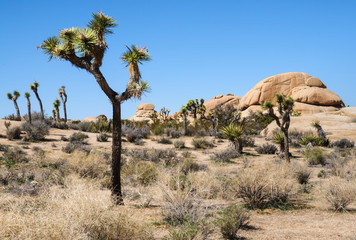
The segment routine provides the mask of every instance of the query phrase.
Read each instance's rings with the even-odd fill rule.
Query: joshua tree
[[[53,104],[53,106],[56,111],[57,121],[60,121],[60,114],[59,110],[60,102],[58,99],[56,99]]]
[[[265,101],[262,105],[263,108],[268,110],[269,115],[275,120],[277,124],[280,128],[284,136],[284,157],[287,162],[290,162],[289,143],[288,131],[290,124],[290,116],[292,112],[294,104],[294,100],[290,97],[287,98],[285,95],[280,94],[276,94],[276,101],[278,105],[278,111],[281,116],[281,119],[278,118],[274,112],[273,108],[273,104],[269,101]]]
[[[21,119],[20,111],[18,106],[17,101],[18,97],[20,97],[20,93],[19,92],[15,90],[13,93],[13,95],[10,93],[7,94],[8,99],[13,101],[14,103],[14,104],[17,114],[16,120],[20,121]]]
[[[41,99],[40,98],[38,92],[39,83],[35,81],[31,86],[30,84],[30,89],[34,92],[36,97],[39,102],[41,113],[41,117],[43,121],[44,119],[44,112]]]
[[[187,134],[187,125],[188,123],[187,124],[188,119],[187,121],[188,112],[186,107],[184,106],[183,106],[180,113],[183,119],[183,126],[184,130],[183,135],[186,136]]]
[[[317,120],[312,122],[312,127],[316,128],[317,129],[317,133],[319,138],[322,139],[326,140],[326,135],[323,129],[320,124],[320,121]]]
[[[169,115],[170,111],[170,110],[164,107],[162,109],[161,107],[160,114],[161,116],[163,121],[166,121]]]
[[[189,100],[185,107],[186,107],[187,110],[193,114],[194,120],[195,118],[196,120],[198,112],[201,116],[201,117],[205,117],[204,116],[206,109],[205,105],[204,104],[204,99],[200,99],[200,103],[197,98],[194,102],[194,100]]]
[[[241,154],[243,149],[242,139],[243,131],[243,123],[235,124],[231,124],[222,128],[221,130],[224,135],[234,146],[236,151]]]
[[[26,97],[27,101],[28,115],[30,125],[32,123],[31,112],[31,107],[30,98],[30,94],[31,93],[27,92],[25,94],[25,99]]]
[[[60,31],[59,36],[51,37],[44,41],[40,48],[52,58],[62,59],[68,61],[77,67],[85,70],[93,75],[101,89],[107,96],[112,103],[113,111],[112,159],[111,166],[112,175],[111,176],[111,186],[113,199],[116,204],[123,204],[120,175],[121,167],[121,103],[133,97],[140,99],[141,95],[149,90],[149,86],[147,82],[142,81],[138,63],[142,64],[143,61],[149,61],[150,57],[146,48],[133,45],[127,48],[121,59],[127,64],[130,76],[124,92],[118,93],[110,87],[100,69],[107,46],[105,37],[113,32],[111,29],[117,25],[116,20],[100,12],[93,15],[86,28],[73,28]]]
[[[67,113],[66,109],[67,95],[65,90],[65,86],[62,86],[59,90],[59,95],[63,104],[64,118],[66,124],[67,121]]]
[[[54,120],[56,119],[56,110],[54,108],[52,111],[52,115]]]

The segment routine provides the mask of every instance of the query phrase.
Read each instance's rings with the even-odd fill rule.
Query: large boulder
[[[154,111],[155,106],[153,104],[149,103],[143,103],[137,106],[137,110],[135,115],[129,118],[128,119],[128,120],[135,121],[149,121],[151,120],[150,116],[155,113],[155,109]]]
[[[211,100],[205,102],[204,104],[206,108],[206,114],[209,114],[215,107],[220,106],[224,106],[227,104],[231,104],[236,108],[238,107],[241,97],[232,95],[233,94],[227,94],[226,96],[220,95],[217,96],[212,98]]]
[[[339,96],[333,92],[327,89],[320,79],[309,75],[305,73],[293,72],[289,73],[279,74],[265,79],[260,82],[245,95],[240,101],[239,108],[243,110],[253,105],[260,105],[265,101],[271,101],[275,104],[275,97],[276,93],[284,94],[292,97],[297,103],[308,104],[301,108],[302,113],[313,112],[322,112],[326,110],[337,110],[340,108],[345,106],[343,102]],[[308,110],[304,108],[310,106],[317,106],[332,107],[330,108],[324,108],[319,111],[315,109],[313,110]]]

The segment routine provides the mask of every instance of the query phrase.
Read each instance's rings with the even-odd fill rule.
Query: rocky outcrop
[[[265,79],[260,82],[243,97],[240,99],[239,108],[243,110],[255,105],[260,105],[265,101],[271,101],[275,104],[275,97],[276,93],[284,94],[293,98],[297,104],[294,109],[304,113],[311,112],[311,113],[337,110],[340,108],[345,106],[343,102],[339,96],[333,92],[327,89],[320,79],[311,76],[305,73],[292,72],[290,73],[279,74]],[[321,107],[319,110],[314,107]],[[311,110],[307,107],[313,108]],[[297,109],[299,104],[299,110]]]
[[[236,108],[238,107],[241,97],[235,96],[232,94],[227,94],[226,96],[220,95],[217,96],[212,98],[211,100],[205,102],[204,104],[206,108],[206,114],[208,114],[216,107],[220,105],[221,106],[223,106],[227,104],[231,104]]]
[[[128,119],[128,120],[135,121],[149,121],[151,120],[150,116],[155,113],[155,109],[154,111],[155,106],[153,104],[149,103],[143,103],[139,105],[138,104],[137,110],[135,115],[129,118]]]

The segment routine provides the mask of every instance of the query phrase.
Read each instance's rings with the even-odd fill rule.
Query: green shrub
[[[110,137],[105,133],[99,133],[101,134],[97,135],[97,141],[100,142],[107,142],[108,141],[108,137]]]
[[[344,148],[353,148],[355,144],[354,142],[344,138],[344,139],[339,140],[332,142],[331,146],[333,147]]]
[[[210,142],[203,138],[193,138],[192,141],[192,145],[197,149],[203,149],[212,148],[214,147],[213,143]]]
[[[220,231],[224,238],[227,239],[231,240],[238,239],[237,234],[239,230],[247,225],[249,221],[250,216],[247,210],[234,204],[230,204],[229,206],[225,208],[220,212],[219,211],[218,216],[216,221],[216,225],[220,228]]]
[[[88,154],[90,153],[91,149],[90,147],[82,143],[83,142],[74,141],[69,143],[63,147],[62,146],[62,151],[69,154],[74,152],[76,150],[82,151]]]
[[[328,139],[320,138],[317,136],[311,135],[307,135],[300,138],[299,143],[303,145],[306,145],[310,143],[314,146],[327,146],[329,145],[329,141]]]
[[[310,149],[306,149],[304,155],[307,159],[310,165],[316,165],[320,164],[325,165],[326,156],[322,149],[318,148],[312,148]]]

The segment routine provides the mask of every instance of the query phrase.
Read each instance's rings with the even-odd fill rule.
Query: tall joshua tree
[[[29,91],[28,93],[27,91],[25,94],[25,99],[26,97],[27,101],[28,115],[30,125],[32,123],[31,110],[30,95]]]
[[[66,109],[67,95],[65,90],[65,86],[62,86],[59,90],[59,95],[63,104],[64,118],[66,124],[67,121],[67,113]]]
[[[53,106],[56,111],[57,121],[60,121],[60,111],[59,113],[60,101],[57,99],[56,99],[53,104]]]
[[[8,99],[13,101],[16,111],[17,115],[16,120],[20,121],[21,119],[20,111],[17,103],[17,99],[20,97],[20,93],[19,92],[15,90],[13,93],[13,96],[11,93],[7,93],[7,95]]]
[[[112,157],[111,168],[111,187],[114,203],[119,204],[123,204],[120,175],[121,169],[121,103],[133,97],[140,99],[142,93],[149,90],[149,86],[147,82],[142,81],[138,63],[143,64],[141,62],[151,60],[146,48],[133,45],[128,48],[121,58],[123,62],[127,63],[130,77],[126,85],[125,91],[118,93],[110,87],[100,69],[107,46],[105,37],[112,32],[112,28],[117,26],[116,20],[100,12],[97,14],[93,14],[91,19],[87,25],[87,28],[73,28],[60,31],[59,36],[51,37],[44,41],[40,47],[51,58],[62,59],[68,61],[78,68],[83,69],[93,75],[101,89],[107,96],[112,103],[113,111]]]
[[[38,91],[39,83],[35,81],[34,83],[30,85],[30,89],[34,92],[36,97],[38,101],[40,106],[41,116],[42,120],[44,120],[44,112],[42,102],[39,96]]]
[[[281,119],[279,119],[275,113],[273,107],[275,106],[269,101],[265,101],[262,105],[263,108],[268,110],[269,115],[274,119],[281,130],[284,136],[284,157],[287,162],[290,162],[289,149],[289,142],[288,131],[290,124],[290,116],[292,112],[294,104],[294,100],[290,97],[287,98],[285,95],[280,94],[276,94],[276,101],[278,105],[278,111],[281,117]]]

